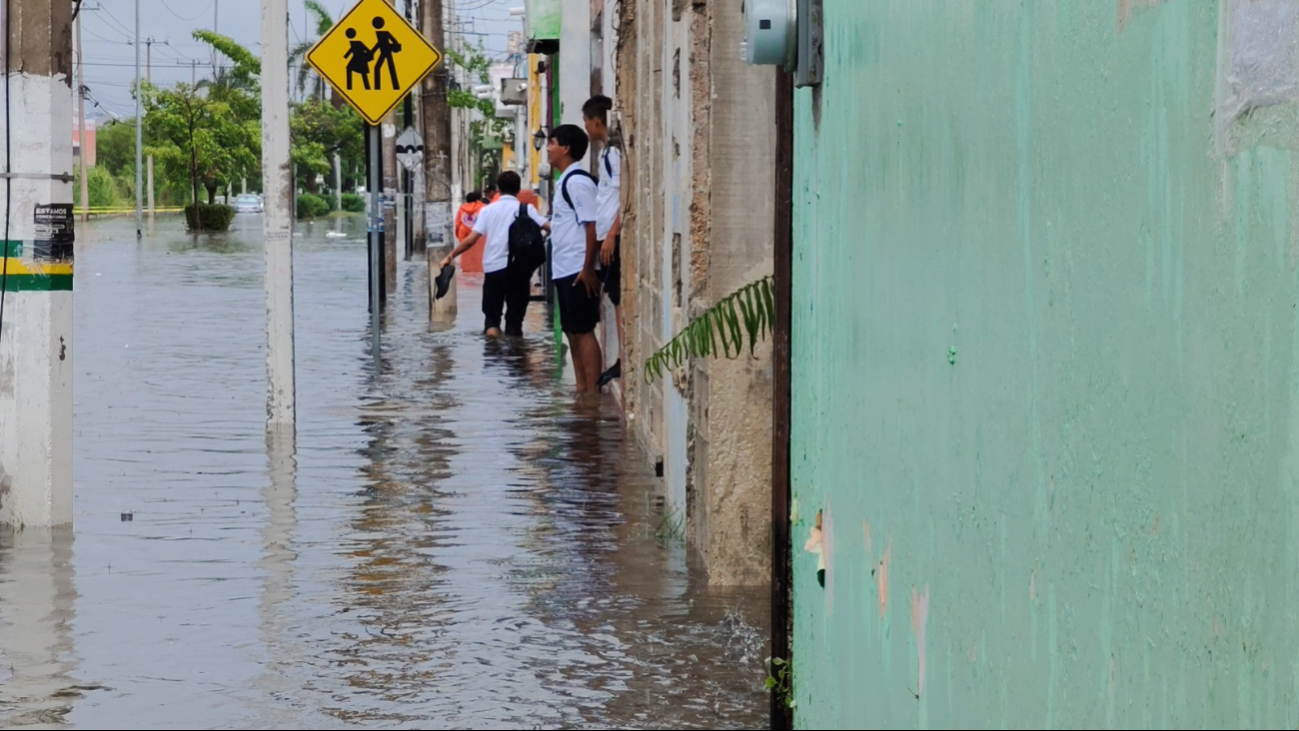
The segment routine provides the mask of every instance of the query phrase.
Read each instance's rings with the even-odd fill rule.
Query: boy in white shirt
[[[594,173],[598,176],[596,237],[600,243],[599,263],[603,289],[615,309],[618,361],[600,376],[597,385],[601,387],[621,376],[621,359],[623,340],[623,323],[620,312],[621,294],[621,262],[620,249],[621,211],[622,205],[620,192],[621,172],[621,155],[618,149],[609,144],[608,116],[614,104],[609,97],[597,95],[583,105],[584,124],[591,141],[601,143],[603,148]]]
[[[551,131],[547,151],[550,164],[562,174],[557,178],[551,218],[551,273],[558,300],[562,330],[567,334],[572,351],[578,393],[599,393],[597,382],[602,370],[601,348],[594,331],[600,319],[600,282],[595,268],[599,246],[596,234],[597,212],[597,186],[592,176],[579,165],[589,146],[588,136],[579,127],[570,124],[560,126]]]
[[[530,287],[531,272],[519,272],[509,267],[509,251],[510,229],[523,209],[517,197],[521,189],[521,178],[515,171],[505,171],[497,178],[500,197],[478,213],[471,233],[466,236],[455,250],[441,261],[440,267],[444,267],[477,244],[480,239],[486,238],[483,261],[484,278],[482,300],[482,310],[485,316],[485,334],[491,337],[499,337],[503,309],[505,314],[505,334],[513,336],[522,336],[522,325],[531,294]],[[549,229],[549,224],[530,203],[526,208],[527,215],[544,229]]]

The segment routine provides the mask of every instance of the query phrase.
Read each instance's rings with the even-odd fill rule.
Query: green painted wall
[[[534,40],[549,40],[558,41],[560,37],[562,21],[562,0],[526,0],[526,32],[529,39]]]
[[[1224,14],[1237,1],[1072,0],[825,0],[827,73],[821,92],[799,91],[796,124],[793,437],[796,697],[799,727],[1295,727],[1299,717],[1299,281],[1299,183],[1289,147],[1299,114],[1292,105],[1260,110],[1240,121],[1219,109],[1219,60],[1251,47]],[[805,549],[817,511],[824,510],[826,586],[816,580],[817,557]],[[1293,41],[1293,23],[1269,31]]]

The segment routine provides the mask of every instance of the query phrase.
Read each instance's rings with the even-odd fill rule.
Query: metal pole
[[[213,28],[214,32],[219,33],[219,0],[213,0],[214,19]],[[211,53],[211,60],[213,72],[213,79],[216,79],[217,69],[217,65],[216,50],[214,46]]]
[[[76,22],[76,44],[78,96],[79,102],[80,177],[81,219],[84,222],[88,221],[90,204],[88,187],[87,142],[87,135],[85,109],[85,83],[82,44],[82,31],[83,18],[79,13]]]
[[[262,0],[262,43],[263,47],[262,96],[262,159],[264,202],[265,289],[267,308],[267,429],[291,429],[296,424],[292,225],[293,207],[289,118],[288,29],[289,16],[287,0]]]
[[[143,171],[142,148],[142,124],[141,77],[140,8],[140,0],[135,0],[135,84],[136,130],[135,180],[137,239],[142,239],[144,230],[143,217]],[[195,214],[197,221],[197,200]]]
[[[383,224],[382,197],[381,198],[382,176],[381,164],[382,158],[381,129],[377,126],[367,126],[368,144],[368,190],[370,201],[368,245],[369,249],[369,292],[372,336],[371,341],[372,353],[377,369],[380,356],[380,333],[381,291],[383,272],[380,256],[381,243],[380,234]]]
[[[403,167],[402,179],[403,225],[405,258],[408,262],[412,258],[414,251],[413,218],[412,206],[413,204],[412,171]],[[413,100],[419,89],[418,85],[405,99],[403,105],[403,129],[414,129],[414,115]],[[405,18],[408,22],[412,21],[412,0],[405,0]]]
[[[147,204],[150,223],[150,233],[152,233],[155,213],[154,174],[154,157],[151,153],[147,159]],[[149,37],[146,47],[147,58],[146,69],[146,81],[152,86],[152,78],[151,74],[152,64],[152,54],[151,49],[154,39]]]

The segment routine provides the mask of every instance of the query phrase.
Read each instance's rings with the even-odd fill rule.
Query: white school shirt
[[[476,233],[480,234],[484,237],[483,268],[484,273],[491,273],[505,269],[508,265],[509,249],[509,230],[519,215],[520,201],[514,196],[502,194],[498,200],[488,205],[479,212],[472,229]],[[545,225],[547,221],[532,204],[527,206],[529,216],[540,225]]]
[[[596,231],[598,240],[603,241],[611,230],[621,208],[620,190],[621,174],[621,155],[615,147],[606,146],[600,158],[598,171],[599,181],[597,196],[597,221]]]
[[[578,274],[584,268],[586,257],[587,237],[585,224],[597,222],[596,200],[598,191],[593,180],[585,176],[578,176],[567,183],[568,193],[572,200],[572,207],[565,199],[563,193],[565,181],[581,168],[575,161],[556,182],[552,205],[551,227],[552,259],[551,266],[552,278],[559,279]]]

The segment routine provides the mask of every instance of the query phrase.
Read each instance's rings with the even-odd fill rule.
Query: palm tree
[[[330,13],[318,0],[305,0],[304,4],[309,15],[315,22],[317,38],[308,39],[291,49],[289,58],[291,67],[295,64],[299,65],[297,87],[300,94],[325,100],[328,84],[306,61],[306,55],[317,42],[319,37],[323,37],[335,25]],[[310,93],[306,92],[310,85]]]

